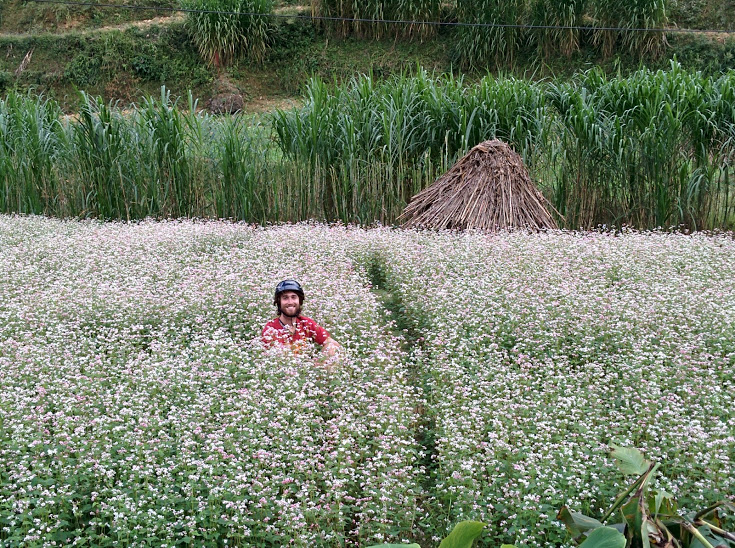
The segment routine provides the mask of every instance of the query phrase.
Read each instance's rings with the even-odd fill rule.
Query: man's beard
[[[287,317],[294,318],[299,316],[301,312],[301,306],[299,303],[296,308],[295,313],[291,314],[288,313],[279,306],[279,312]]]

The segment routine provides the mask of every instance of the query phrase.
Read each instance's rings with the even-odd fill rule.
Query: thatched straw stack
[[[547,201],[534,185],[520,156],[506,144],[498,140],[482,142],[474,148],[433,184],[416,195],[398,219],[406,227],[418,227],[438,229],[478,229],[492,231],[508,228],[526,228],[534,230],[558,227],[546,208]]]

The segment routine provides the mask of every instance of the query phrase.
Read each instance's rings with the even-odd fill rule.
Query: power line
[[[70,0],[29,0],[38,3],[120,9],[156,11],[163,11],[175,13],[187,13],[250,16],[257,16],[271,18],[308,20],[315,21],[330,21],[352,23],[392,24],[410,26],[435,26],[492,28],[556,30],[605,31],[668,33],[708,33],[731,34],[735,33],[734,29],[698,29],[676,28],[638,28],[552,25],[453,22],[404,20],[392,20],[357,18],[350,18],[314,15],[244,12],[192,9],[172,7],[142,6],[109,4]]]

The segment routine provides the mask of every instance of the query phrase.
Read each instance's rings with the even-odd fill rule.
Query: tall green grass
[[[601,222],[616,224],[624,222],[639,226],[665,226],[683,224],[695,228],[722,226],[730,223],[733,141],[732,107],[727,103],[734,90],[732,76],[710,79],[683,70],[674,62],[669,71],[640,71],[628,78],[607,79],[598,71],[587,72],[577,83],[551,86],[549,97],[559,115],[559,139],[553,153],[556,169],[554,202],[572,226],[588,226]]]
[[[331,189],[324,202],[325,211],[342,220],[363,220],[367,214],[381,220],[393,219],[401,212],[412,196],[446,169],[448,162],[467,152],[470,146],[487,139],[498,137],[510,142],[532,163],[536,158],[542,141],[547,136],[542,89],[535,84],[513,79],[495,80],[487,77],[479,86],[466,86],[462,79],[449,76],[434,78],[421,69],[415,76],[402,75],[377,83],[369,74],[358,77],[343,86],[331,86],[316,78],[308,84],[306,106],[299,111],[277,112],[274,122],[277,140],[286,156],[308,171],[322,173]]]
[[[461,65],[467,68],[482,68],[489,65],[507,66],[513,63],[527,38],[525,30],[514,26],[528,23],[528,0],[457,0],[457,20],[462,23],[471,23],[500,26],[459,26],[454,46]]]
[[[484,69],[490,66],[507,66],[513,63],[521,51],[526,55],[532,55],[535,47],[539,59],[548,59],[558,55],[569,56],[578,51],[582,37],[578,27],[591,25],[602,28],[593,33],[593,39],[607,58],[619,50],[635,55],[658,56],[667,45],[665,33],[653,31],[665,27],[668,21],[666,0],[456,0],[456,13],[458,22],[482,24],[486,26],[462,26],[456,32],[455,55],[462,67]],[[524,28],[523,25],[532,25],[540,28]],[[647,32],[633,29],[652,29]]]
[[[61,111],[57,103],[41,98],[28,97],[12,92],[4,100],[0,98],[0,210],[27,213],[46,213],[51,214],[63,206],[63,195],[61,191],[61,183],[56,167],[56,161],[64,144],[64,135],[60,121]]]
[[[431,160],[432,167],[450,164],[480,141],[497,137],[510,143],[522,156],[562,217],[561,223],[572,228],[628,224],[645,227],[685,225],[694,228],[732,226],[732,162],[735,140],[732,105],[733,76],[713,80],[684,70],[675,62],[669,71],[640,71],[628,78],[607,79],[600,71],[590,71],[571,83],[546,84],[487,77],[471,87],[451,76],[433,78],[421,71],[415,76],[399,76],[378,85],[366,75],[342,86],[330,86],[316,79],[309,84],[306,104],[302,110],[278,114],[275,123],[278,141],[285,154],[312,172],[327,170],[327,177],[345,183],[340,188],[340,196],[359,195],[363,186],[373,186],[368,175],[359,180],[344,177],[362,165],[390,165],[393,169],[385,172],[384,195],[402,208],[409,193],[404,173]],[[425,169],[426,178],[431,180],[438,174]]]
[[[568,57],[579,51],[581,40],[593,40],[606,58],[619,51],[637,56],[657,57],[667,45],[666,34],[655,30],[667,27],[671,0],[456,0],[449,2],[429,0],[312,0],[312,13],[336,20],[321,23],[340,37],[354,35],[362,38],[405,37],[425,38],[436,33],[438,27],[427,22],[445,20],[472,25],[461,25],[454,30],[453,55],[461,67],[481,70],[512,65],[519,55],[537,58],[540,62],[560,55]],[[585,33],[580,27],[598,27],[595,31]]]
[[[72,199],[74,215],[110,218],[136,219],[148,216],[166,216],[175,217],[214,212],[203,191],[203,183],[209,175],[203,151],[206,140],[202,127],[202,117],[196,113],[191,99],[187,110],[178,108],[171,100],[167,91],[162,89],[161,97],[146,97],[140,106],[127,113],[96,98],[84,95],[79,117],[65,126],[69,145],[65,150],[61,167],[70,183],[66,192],[73,192],[66,200]]]
[[[148,178],[140,178],[142,165],[138,156],[140,135],[124,117],[99,99],[83,95],[83,104],[77,121],[67,127],[70,138],[69,157],[66,167],[69,179],[85,183],[77,194],[74,201],[81,206],[80,215],[104,218],[114,218],[122,216],[126,219],[136,218],[148,212],[140,199],[147,194]],[[124,216],[119,214],[124,211]]]
[[[560,214],[560,225],[572,228],[627,224],[642,228],[685,226],[695,229],[735,228],[735,73],[713,78],[685,71],[676,62],[666,72],[642,70],[626,78],[608,78],[599,71],[589,71],[571,82],[547,83],[489,76],[471,84],[451,75],[435,76],[421,70],[379,82],[367,74],[340,85],[313,78],[307,87],[304,106],[259,119],[198,113],[193,98],[179,104],[165,91],[125,110],[84,95],[79,115],[65,118],[54,101],[12,94],[0,102],[0,211],[112,219],[138,219],[148,217],[219,217],[262,223],[311,219],[366,223],[393,223],[413,195],[430,184],[478,142],[497,137],[509,143],[522,155],[532,176]]]
[[[259,62],[266,56],[269,37],[269,22],[265,15],[272,12],[272,4],[270,0],[181,0],[181,7],[192,11],[187,14],[187,24],[193,39],[204,59],[209,63],[217,67],[226,65],[243,54]]]
[[[572,27],[578,27],[583,26],[583,19],[588,6],[588,0],[532,0],[530,7],[530,23],[542,27],[560,27],[558,28],[539,29],[528,32],[532,42],[536,44],[539,57],[546,59],[559,55],[569,57],[580,49],[580,30]]]
[[[365,38],[406,37],[423,39],[436,34],[436,26],[427,23],[439,20],[440,0],[313,0],[313,10],[321,16],[346,19],[346,21],[326,22],[326,27],[340,36],[354,35]],[[414,23],[406,24],[388,24],[380,21],[409,21]]]
[[[595,32],[595,42],[600,45],[603,53],[607,57],[611,56],[616,49],[621,49],[635,55],[658,54],[667,45],[665,33],[652,31],[648,32],[635,31],[631,29],[661,29],[666,27],[668,21],[666,0],[594,0],[591,5],[592,9],[591,15],[597,27],[619,28],[624,30],[599,30]]]

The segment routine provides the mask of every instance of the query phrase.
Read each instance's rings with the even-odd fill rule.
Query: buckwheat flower
[[[584,497],[594,509],[607,506],[602,493],[622,487],[606,454],[609,443],[637,445],[673,468],[659,483],[692,506],[716,492],[735,493],[728,457],[732,450],[732,399],[733,257],[731,241],[628,232],[619,237],[571,233],[483,235],[359,229],[311,224],[264,228],[213,222],[77,223],[0,217],[0,233],[31,234],[21,252],[2,250],[9,265],[5,296],[0,326],[15,337],[3,347],[0,408],[13,410],[2,417],[23,450],[0,449],[0,464],[11,471],[13,528],[35,497],[47,508],[73,492],[36,489],[33,477],[80,477],[93,487],[95,525],[140,543],[151,532],[165,544],[175,544],[184,528],[204,538],[213,525],[199,516],[218,515],[253,546],[268,542],[315,546],[368,544],[375,534],[394,542],[412,535],[442,538],[430,524],[471,518],[489,522],[499,539],[537,546],[561,543],[563,529],[534,533],[550,507],[579,504]],[[258,331],[271,315],[272,280],[295,276],[310,287],[308,310],[332,329],[348,353],[336,375],[322,376],[310,356],[263,352]],[[369,264],[378,259],[392,294],[404,306],[400,318],[413,326],[400,336],[370,289]],[[54,510],[32,532],[46,539],[63,527]],[[491,311],[485,321],[469,324],[480,294],[486,296]],[[715,375],[717,381],[704,402],[701,388]],[[35,264],[54,265],[40,282]],[[179,500],[183,498],[196,511],[185,517]],[[640,393],[649,394],[656,407],[642,403]],[[404,339],[420,331],[413,349]],[[435,434],[430,443],[419,443],[427,431]],[[434,463],[429,483],[424,462]]]

